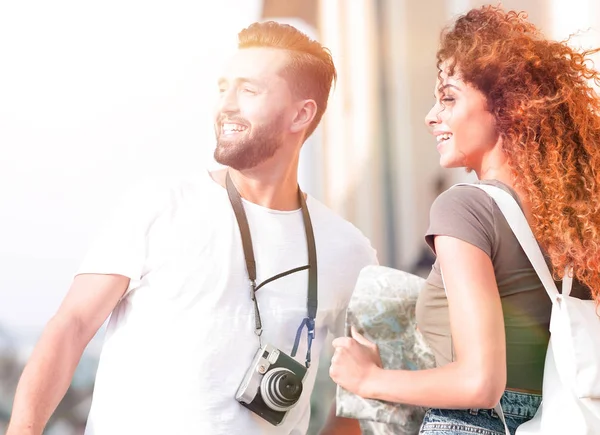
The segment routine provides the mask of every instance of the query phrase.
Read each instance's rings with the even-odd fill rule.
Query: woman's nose
[[[440,118],[440,114],[441,112],[437,104],[435,104],[430,110],[427,114],[425,118],[425,123],[427,127],[432,127],[432,126],[441,122]]]

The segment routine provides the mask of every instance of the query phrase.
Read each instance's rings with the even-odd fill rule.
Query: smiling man
[[[306,434],[310,416],[310,400],[321,350],[328,334],[343,335],[344,314],[358,275],[363,266],[377,263],[375,251],[360,231],[299,188],[297,178],[299,155],[303,144],[321,121],[336,72],[329,52],[291,26],[268,22],[253,24],[239,34],[239,50],[228,63],[219,82],[220,96],[215,108],[216,160],[226,166],[222,170],[207,172],[166,185],[142,186],[128,195],[86,256],[63,304],[47,326],[23,374],[16,395],[9,435],[40,434],[65,392],[84,347],[112,312],[99,365],[86,435],[175,434]],[[332,417],[324,433],[360,433],[357,421]]]
[[[251,47],[238,52],[230,62],[226,75],[219,80],[220,103],[215,126],[217,145],[214,156],[216,161],[238,170],[250,169],[271,158],[282,148],[284,139],[283,131],[285,120],[285,111],[291,108],[293,95],[284,77],[278,73],[284,69],[288,54],[281,50],[257,47]],[[304,122],[316,112],[316,107],[309,104],[305,107],[299,106],[300,111],[299,116],[304,117]]]

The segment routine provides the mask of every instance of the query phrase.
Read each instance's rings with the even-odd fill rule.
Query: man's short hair
[[[310,98],[316,102],[317,110],[314,120],[306,132],[306,138],[312,134],[318,125],[327,107],[328,99],[332,84],[337,80],[337,72],[330,51],[324,47],[318,42],[309,38],[308,36],[292,26],[271,21],[255,23],[244,29],[238,35],[238,49],[258,47],[283,49],[289,51],[290,59],[282,74],[289,84],[293,93],[300,98]]]

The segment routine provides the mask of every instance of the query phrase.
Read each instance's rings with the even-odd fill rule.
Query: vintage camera
[[[236,399],[244,406],[275,426],[280,425],[288,411],[295,406],[301,395],[303,388],[303,380],[307,371],[306,367],[270,344],[264,344],[257,352],[236,394]]]

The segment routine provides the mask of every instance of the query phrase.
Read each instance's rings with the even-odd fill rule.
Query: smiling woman
[[[570,294],[581,299],[600,298],[600,245],[594,242],[600,233],[600,98],[587,80],[600,81],[600,73],[592,68],[587,56],[594,52],[578,52],[566,44],[547,40],[523,13],[487,6],[469,11],[443,32],[437,56],[438,77],[435,87],[435,104],[426,117],[426,124],[436,137],[441,167],[464,167],[476,173],[480,184],[496,186],[519,204],[551,265],[556,279],[562,279],[566,264],[574,264],[576,286]],[[420,433],[431,435],[446,435],[467,433],[514,434],[517,427],[532,418],[540,405],[546,352],[548,347],[551,302],[535,270],[496,203],[478,186],[458,186],[440,194],[432,206],[426,241],[438,257],[419,296],[416,309],[418,327],[435,354],[436,368],[429,370],[385,370],[378,365],[378,349],[358,336],[338,342],[331,371],[333,379],[341,386],[363,397],[428,407]],[[493,409],[500,405],[506,415],[507,429]]]
[[[596,145],[600,137],[600,99],[586,79],[600,79],[600,73],[590,68],[585,59],[594,51],[578,53],[567,45],[545,39],[523,14],[492,7],[483,7],[469,12],[443,33],[437,57],[438,75],[435,93],[436,102],[425,121],[437,139],[441,167],[464,167],[476,173],[480,183],[492,185],[508,192],[519,204],[553,267],[555,279],[561,280],[566,264],[574,264],[578,281],[574,295],[582,299],[597,298],[600,290],[600,258],[597,246],[592,246],[585,241],[600,230],[599,180],[594,174],[600,163],[600,153]],[[480,395],[490,400],[482,406],[476,406],[476,397],[468,407],[491,408],[499,400],[511,432],[534,415],[540,403],[543,371],[549,336],[550,301],[537,275],[497,206],[486,194],[472,187],[458,187],[441,194],[432,206],[427,241],[437,254],[437,260],[416,306],[419,326],[435,352],[438,366],[443,368],[465,364],[474,356],[482,362],[478,373],[486,373]],[[429,434],[449,434],[465,427],[504,433],[493,413],[452,410],[453,406],[439,406],[429,410],[421,430]],[[465,331],[476,329],[484,333],[470,335]]]
[[[489,151],[493,150],[501,139],[496,128],[496,122],[494,117],[487,109],[487,99],[483,93],[461,79],[460,73],[450,76],[443,65],[435,91],[436,103],[426,117],[426,123],[432,128],[432,132],[437,140],[437,148],[440,154],[440,165],[446,168],[465,167],[476,171],[480,171],[479,163],[484,164],[483,158]]]

